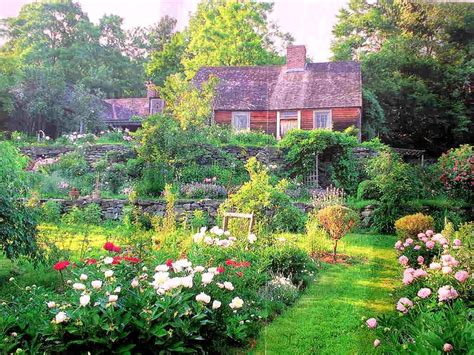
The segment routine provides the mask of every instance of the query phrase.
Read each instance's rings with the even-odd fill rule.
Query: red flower
[[[220,273],[224,273],[225,270],[223,266],[219,265],[216,269],[217,272]]]
[[[124,259],[129,262],[133,264],[139,263],[142,260],[138,259],[140,258],[134,257],[125,256]]]
[[[93,258],[88,258],[90,259],[86,259],[85,262],[88,265],[92,265],[97,263],[97,260]]]
[[[246,261],[242,262],[237,262],[230,259],[229,259],[227,260],[226,261],[226,265],[236,267],[248,267],[250,266],[250,262]]]
[[[113,252],[120,253],[121,249],[120,247],[115,245],[114,243],[110,242],[106,242],[103,247],[105,250]]]
[[[234,261],[230,259],[229,259],[225,261],[226,265],[231,266],[237,266],[235,261]]]
[[[70,262],[68,261],[61,261],[59,262],[58,262],[54,265],[54,269],[58,271],[60,271],[66,269],[70,264]]]
[[[172,259],[168,259],[166,262],[166,264],[168,267],[172,267],[173,260]]]
[[[118,264],[122,261],[122,257],[118,256],[114,256],[113,259],[112,264]]]

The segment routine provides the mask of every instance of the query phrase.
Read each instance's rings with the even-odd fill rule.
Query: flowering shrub
[[[422,232],[433,228],[434,224],[434,220],[431,216],[425,215],[421,213],[415,213],[417,214],[409,215],[405,216],[399,219],[395,223],[395,227],[397,234],[402,238],[406,238],[410,237],[413,238],[417,236],[417,234]]]
[[[237,240],[216,226],[209,230],[203,229],[191,239],[196,239],[186,257],[170,257],[169,251],[161,250],[155,256],[152,263],[135,257],[132,247],[123,247],[111,242],[104,243],[103,248],[107,255],[75,261],[59,260],[53,267],[62,283],[56,290],[32,285],[21,290],[20,296],[6,300],[0,307],[0,326],[5,336],[0,343],[0,353],[8,353],[27,348],[46,353],[119,352],[146,353],[151,348],[164,352],[224,352],[227,347],[246,343],[249,337],[255,336],[260,326],[287,305],[295,301],[303,285],[295,281],[309,274],[311,260],[303,253],[304,257],[279,247],[253,248],[262,240],[252,235],[244,240]],[[275,288],[275,292],[262,296],[266,286]],[[227,246],[220,245],[216,240],[233,241]],[[204,239],[212,236],[213,243],[205,244]],[[11,284],[19,287],[13,279]]]
[[[455,149],[451,149],[446,153],[443,154],[439,159],[439,163],[442,172],[440,178],[448,192],[453,195],[459,197],[472,197],[472,193],[474,185],[474,154],[472,146],[467,144]]]
[[[224,198],[227,196],[227,190],[222,186],[214,183],[210,182],[198,183],[199,182],[190,183],[182,185],[180,191],[183,196],[187,198],[211,198],[215,199]]]
[[[472,288],[473,280],[471,267],[472,251],[466,250],[458,232],[451,239],[430,230],[417,235],[416,239],[408,238],[403,242],[399,240],[395,245],[403,271],[402,286],[396,292],[400,297],[396,303],[395,309],[403,316],[395,317],[387,317],[366,323],[368,327],[375,330],[379,338],[376,346],[381,346],[384,353],[439,353],[444,352],[467,353],[471,345],[473,323],[469,316],[469,302],[472,297]]]
[[[335,205],[344,205],[346,197],[344,190],[341,188],[337,188],[333,186],[329,186],[324,190],[314,190],[312,198],[312,203],[315,209],[318,210],[327,207]]]

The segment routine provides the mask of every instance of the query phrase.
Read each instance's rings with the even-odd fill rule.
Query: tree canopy
[[[366,134],[370,136],[379,135],[390,145],[425,149],[437,153],[471,139],[473,128],[470,98],[472,87],[471,81],[474,70],[473,54],[474,4],[437,4],[398,0],[392,1],[384,0],[369,4],[366,0],[351,0],[348,7],[340,11],[338,21],[333,30],[335,37],[332,47],[335,60],[360,60],[362,65],[364,92]]]

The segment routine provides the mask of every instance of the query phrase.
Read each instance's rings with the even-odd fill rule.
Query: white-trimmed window
[[[239,131],[246,131],[250,130],[250,112],[236,111],[237,112],[232,112],[232,126],[234,130]]]
[[[313,127],[317,129],[327,129],[331,130],[332,128],[332,119],[331,110],[318,110],[314,111],[314,118]]]

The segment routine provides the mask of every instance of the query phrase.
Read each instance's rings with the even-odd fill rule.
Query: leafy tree
[[[166,111],[170,113],[173,118],[177,119],[183,129],[188,129],[191,127],[202,127],[210,124],[210,120],[212,113],[212,103],[215,93],[215,88],[217,84],[217,79],[212,77],[199,88],[185,78],[183,74],[177,73],[167,78],[162,89],[160,91],[161,96],[167,104]]]
[[[348,233],[349,233],[351,229],[355,227],[358,222],[359,218],[357,213],[349,208],[339,205],[334,205],[323,208],[319,211],[317,215],[322,228],[325,230],[333,241],[333,259],[336,263],[337,247],[338,241]]]
[[[335,59],[340,60],[359,59],[362,64],[364,87],[364,102],[369,108],[365,118],[369,121],[364,128],[364,134],[370,136],[379,132],[384,140],[393,145],[427,149],[434,153],[438,153],[468,140],[472,134],[472,113],[469,101],[469,84],[474,68],[472,60],[472,29],[474,25],[474,4],[441,4],[401,1],[379,1],[371,4],[364,0],[351,0],[347,8],[340,10],[339,21],[333,29],[336,38],[332,47]],[[383,111],[385,118],[386,130],[382,131],[374,127],[373,123],[382,121],[373,117],[382,117],[377,101]]]
[[[235,65],[257,65],[281,63],[282,59],[277,53],[275,41],[280,40],[285,44],[293,40],[290,35],[281,33],[278,28],[269,22],[268,15],[272,10],[272,4],[252,1],[244,2],[235,0],[229,1],[214,0],[210,1],[203,1],[199,4],[195,15],[191,17],[188,30],[189,34],[189,43],[186,48],[182,63],[187,77],[191,79],[202,66]]]

